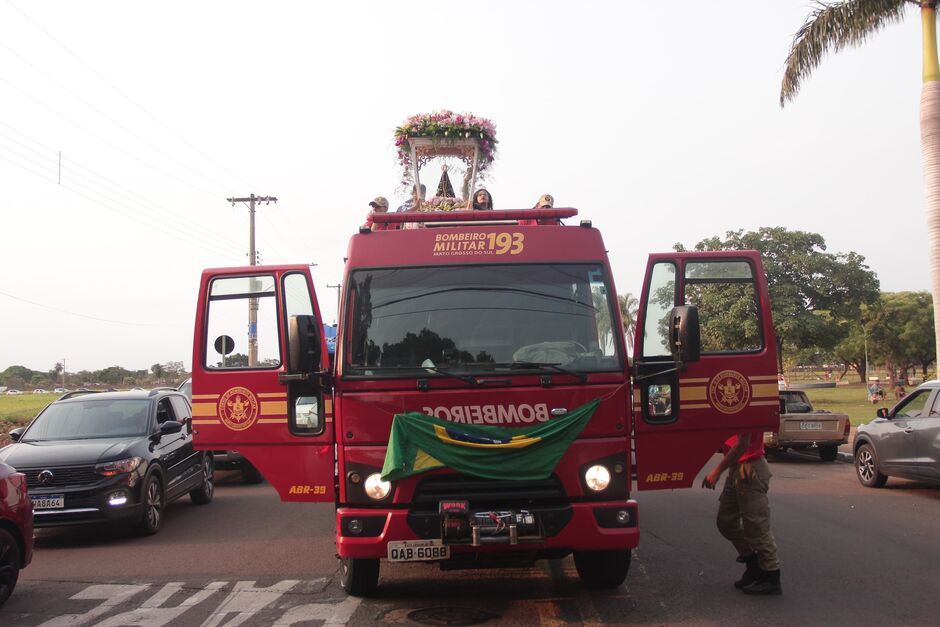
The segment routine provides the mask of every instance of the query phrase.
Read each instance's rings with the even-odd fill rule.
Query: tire
[[[17,582],[21,563],[20,550],[19,545],[13,535],[5,529],[0,528],[0,607],[10,597],[14,590]]]
[[[819,447],[818,451],[820,459],[825,462],[831,462],[835,461],[838,457],[838,446],[834,445],[824,445]]]
[[[351,596],[361,597],[373,595],[377,587],[379,572],[379,559],[339,558],[340,566],[339,571],[341,587]]]
[[[160,478],[155,474],[150,474],[146,480],[141,494],[142,506],[141,519],[137,522],[136,530],[141,535],[154,535],[160,530],[163,518],[164,502],[164,494]]]
[[[262,482],[263,478],[262,474],[247,459],[243,459],[241,463],[240,472],[241,472],[242,482],[246,484],[257,484]]]
[[[618,587],[624,582],[630,566],[631,554],[629,550],[621,551],[610,550],[612,551],[594,551],[574,552],[574,561],[580,579],[585,586],[592,589],[610,589]]]
[[[887,480],[887,476],[881,473],[878,467],[873,447],[869,443],[865,443],[858,448],[855,455],[855,467],[857,476],[861,484],[866,487],[877,488],[883,487]]]
[[[212,501],[214,494],[214,462],[211,454],[207,454],[203,457],[202,468],[204,475],[202,483],[200,487],[190,492],[189,495],[193,503],[199,505],[205,505]]]

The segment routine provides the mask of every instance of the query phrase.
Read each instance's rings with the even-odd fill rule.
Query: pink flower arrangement
[[[458,114],[448,110],[444,110],[426,114],[420,114],[409,117],[404,124],[395,129],[395,144],[398,149],[398,159],[405,172],[405,180],[410,178],[411,159],[409,137],[456,138],[476,138],[480,140],[481,159],[477,171],[483,173],[495,159],[497,141],[495,137],[495,126],[492,121],[469,114]]]

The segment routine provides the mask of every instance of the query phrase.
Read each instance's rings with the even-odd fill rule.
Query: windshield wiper
[[[357,366],[356,370],[385,372],[390,371],[400,371],[407,370],[412,372],[404,376],[422,378],[424,372],[439,374],[443,376],[458,379],[472,386],[476,386],[478,383],[477,379],[473,376],[454,373],[437,367],[432,365],[423,365],[419,366]]]
[[[562,367],[556,363],[525,361],[513,361],[507,365],[512,369],[549,369],[562,374],[566,374],[577,378],[583,383],[588,382],[588,376],[583,373],[570,370]]]
[[[439,368],[436,366],[422,366],[422,369],[449,377],[461,380],[472,386],[476,386],[479,383],[476,377],[469,375],[464,375],[455,373]]]

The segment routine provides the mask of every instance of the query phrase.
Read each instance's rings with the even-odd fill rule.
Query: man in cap
[[[554,200],[553,196],[549,194],[542,194],[532,209],[538,209],[553,208]],[[562,223],[557,219],[542,219],[540,220],[532,219],[520,220],[517,224],[524,225],[559,225]]]
[[[388,230],[391,225],[374,223],[373,218],[374,214],[379,213],[387,213],[389,206],[388,200],[385,197],[379,196],[369,203],[371,211],[367,218],[366,223],[362,226],[369,227],[372,231],[383,230]]]

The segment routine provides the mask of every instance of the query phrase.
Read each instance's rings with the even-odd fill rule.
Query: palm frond
[[[906,4],[920,4],[911,0],[846,0],[841,2],[829,3],[819,2],[795,36],[788,55],[780,93],[781,108],[796,96],[802,83],[820,63],[824,55],[829,51],[837,52],[849,46],[858,46],[886,25],[900,21]]]

